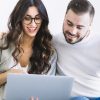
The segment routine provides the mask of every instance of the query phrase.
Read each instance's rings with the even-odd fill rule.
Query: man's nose
[[[76,26],[70,28],[70,33],[74,35],[77,34],[77,30]]]

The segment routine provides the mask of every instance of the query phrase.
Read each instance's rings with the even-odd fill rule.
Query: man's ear
[[[88,29],[86,37],[88,37],[90,33],[91,29],[91,24]]]
[[[90,33],[90,29],[89,31],[88,29],[86,37],[88,37]]]

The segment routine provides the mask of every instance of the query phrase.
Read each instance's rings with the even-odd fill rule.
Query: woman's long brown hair
[[[23,32],[22,21],[24,16],[26,12],[29,7],[33,6],[37,7],[37,8],[42,19],[42,23],[40,28],[36,36],[33,44],[32,47],[33,52],[30,58],[30,64],[28,73],[34,73],[36,74],[47,73],[51,66],[50,67],[49,60],[53,52],[53,48],[51,44],[52,36],[49,31],[48,28],[49,21],[46,9],[44,5],[41,0],[19,0],[19,1],[13,11],[10,16],[8,25],[9,31],[7,35],[7,46],[4,48],[7,48],[13,43],[15,47],[15,49],[12,54],[12,55],[18,64],[18,57],[21,52],[22,48],[21,49],[20,45],[22,38],[22,30]],[[23,51],[24,53],[24,50]]]

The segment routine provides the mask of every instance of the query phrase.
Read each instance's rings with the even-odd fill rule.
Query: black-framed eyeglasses
[[[24,24],[28,25],[31,24],[33,20],[35,20],[33,21],[37,24],[40,24],[42,20],[40,16],[41,15],[36,15],[33,19],[30,15],[26,15],[23,19]]]

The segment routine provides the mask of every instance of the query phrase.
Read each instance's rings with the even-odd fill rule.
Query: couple
[[[34,74],[40,74],[55,75],[56,69],[56,61],[57,63],[57,73],[61,75],[65,75],[73,77],[75,80],[74,85],[72,91],[72,95],[71,100],[95,100],[99,99],[100,95],[100,68],[99,64],[100,58],[99,54],[100,52],[99,47],[100,41],[98,38],[92,37],[92,34],[90,34],[90,30],[92,23],[95,11],[94,12],[94,8],[89,1],[85,0],[71,0],[67,8],[63,24],[63,33],[57,34],[58,35],[53,38],[54,39],[52,43],[52,36],[49,31],[48,27],[49,21],[47,12],[45,7],[41,0],[20,0],[17,4],[10,16],[8,25],[9,31],[8,33],[0,33],[0,87],[0,93],[1,97],[0,100],[2,100],[3,99],[4,89],[6,82],[8,72],[9,73],[16,73],[21,74],[19,73]],[[31,98],[31,100],[34,100],[34,98]],[[57,57],[58,54],[58,59]]]

